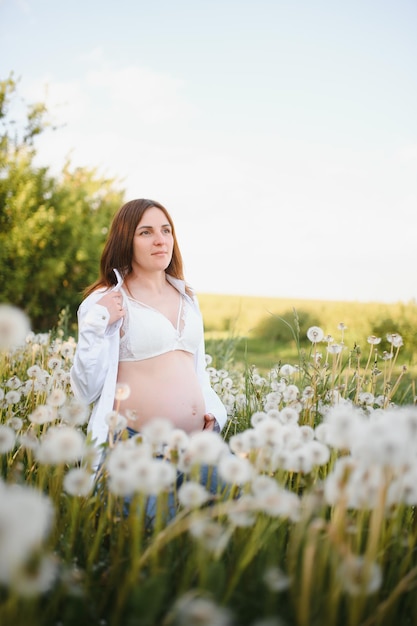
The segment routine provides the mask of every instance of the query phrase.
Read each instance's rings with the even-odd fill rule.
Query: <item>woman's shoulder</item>
[[[108,288],[104,287],[99,287],[85,297],[82,301],[80,305],[80,309],[87,309],[96,304],[101,297],[103,296],[106,291],[108,291]]]

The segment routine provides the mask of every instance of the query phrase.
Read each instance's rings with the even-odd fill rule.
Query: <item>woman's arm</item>
[[[107,307],[98,302],[103,298],[103,293],[94,293],[82,303],[78,311],[78,341],[73,363],[70,373],[71,384],[74,393],[79,399],[88,404],[97,400],[101,393],[109,365],[109,359],[110,343],[115,334],[119,332],[122,318],[110,324],[111,315]]]

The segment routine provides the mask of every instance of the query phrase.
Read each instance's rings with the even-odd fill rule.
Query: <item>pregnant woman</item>
[[[184,280],[182,259],[175,233],[173,221],[165,208],[157,202],[145,199],[137,199],[126,203],[116,212],[101,258],[99,279],[85,290],[85,297],[78,311],[78,342],[71,374],[72,387],[76,396],[85,402],[94,404],[88,427],[96,444],[100,445],[108,438],[108,426],[106,418],[115,406],[116,386],[128,386],[131,393],[117,404],[118,411],[126,418],[129,432],[140,432],[143,425],[156,418],[166,418],[176,427],[189,433],[205,429],[220,431],[226,423],[226,409],[211,386],[206,368],[203,323],[196,296]]]

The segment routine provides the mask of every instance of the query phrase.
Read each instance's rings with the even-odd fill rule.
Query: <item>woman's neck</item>
[[[137,272],[133,269],[131,273],[125,278],[125,284],[129,292],[144,292],[155,295],[164,293],[169,285],[167,280],[165,271],[149,273]]]

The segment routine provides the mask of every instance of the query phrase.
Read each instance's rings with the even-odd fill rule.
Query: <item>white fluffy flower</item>
[[[4,425],[0,425],[0,454],[4,454],[10,452],[14,447],[16,440],[16,434],[14,429],[10,426]]]
[[[229,610],[214,603],[211,599],[197,596],[190,592],[178,600],[175,605],[173,611],[175,618],[175,624],[179,624],[183,626],[231,626],[233,622],[232,617]]]
[[[279,418],[278,418],[281,423],[285,425],[290,424],[297,424],[299,419],[299,413],[293,408],[289,406],[282,408],[279,414]]]
[[[266,585],[270,591],[275,592],[279,592],[284,590],[288,588],[290,584],[290,579],[279,567],[275,566],[270,566],[264,571],[263,579]]]
[[[120,401],[126,400],[130,395],[131,392],[130,387],[127,383],[122,383],[118,382],[116,386],[115,395],[115,400]]]
[[[79,431],[67,426],[58,426],[56,427],[50,427],[46,434],[41,438],[39,446],[35,452],[37,460],[41,463],[54,465],[64,463],[72,463],[82,459],[86,453],[85,436]]]
[[[313,343],[317,343],[322,341],[324,337],[324,333],[322,329],[321,328],[316,326],[313,326],[308,329],[307,334],[307,338]]]
[[[216,465],[223,452],[227,449],[227,445],[219,434],[213,431],[203,430],[190,435],[187,447],[181,455],[180,460],[181,467],[185,472],[191,467],[197,465]]]
[[[64,490],[70,495],[84,497],[90,495],[93,485],[91,473],[84,468],[78,468],[73,468],[68,471],[64,478],[63,485]]]
[[[0,499],[1,503],[0,512],[0,583],[9,584],[13,581],[15,574],[31,557],[34,551],[40,548],[50,529],[53,517],[53,509],[51,501],[42,493],[26,486],[15,485],[9,485],[0,481]]]
[[[50,590],[57,578],[58,574],[58,563],[56,555],[43,555],[38,557],[35,562],[32,561],[19,568],[15,573],[11,582],[11,586],[16,594],[26,597],[36,596]]]
[[[173,430],[173,426],[172,422],[165,418],[155,418],[150,421],[144,424],[141,429],[144,439],[153,445],[158,446],[165,444],[169,441],[171,434]]]
[[[55,417],[55,414],[51,406],[47,405],[38,405],[34,410],[28,417],[29,421],[36,424],[44,424],[53,421]]]
[[[16,390],[9,390],[5,395],[5,400],[7,404],[8,405],[12,405],[17,403],[20,402],[21,396],[20,392]]]
[[[219,475],[226,483],[231,484],[243,485],[249,481],[252,477],[254,472],[253,467],[247,459],[236,456],[229,454],[231,455],[224,455],[220,460],[218,464],[218,471]]]
[[[56,388],[51,391],[46,400],[46,404],[49,406],[56,407],[60,407],[65,403],[66,399],[66,395],[65,391],[59,388]]]
[[[181,505],[186,508],[198,508],[208,501],[210,495],[208,491],[200,484],[193,481],[185,481],[180,487],[178,491],[178,498]]]
[[[356,408],[348,404],[342,404],[330,408],[325,417],[325,422],[327,426],[326,433],[326,442],[333,447],[339,449],[350,449],[355,442],[362,439],[363,416]]]
[[[105,422],[108,426],[110,431],[113,433],[119,433],[125,429],[127,425],[127,419],[116,410],[111,410],[105,417]]]
[[[7,350],[22,346],[25,342],[27,336],[30,331],[30,322],[28,317],[21,309],[9,304],[0,304],[0,350]]]
[[[71,400],[62,406],[59,411],[59,416],[63,422],[73,427],[82,425],[86,423],[88,419],[89,415],[89,406],[75,399],[71,399]]]
[[[195,517],[190,524],[189,531],[192,537],[199,540],[202,546],[206,550],[220,555],[223,552],[227,545],[231,535],[232,529],[226,527],[220,523],[203,517]]]
[[[376,563],[366,563],[364,557],[358,556],[348,555],[341,563],[338,570],[338,576],[344,590],[349,594],[354,596],[363,594],[368,595],[378,591],[382,583],[382,572],[380,566]]]

